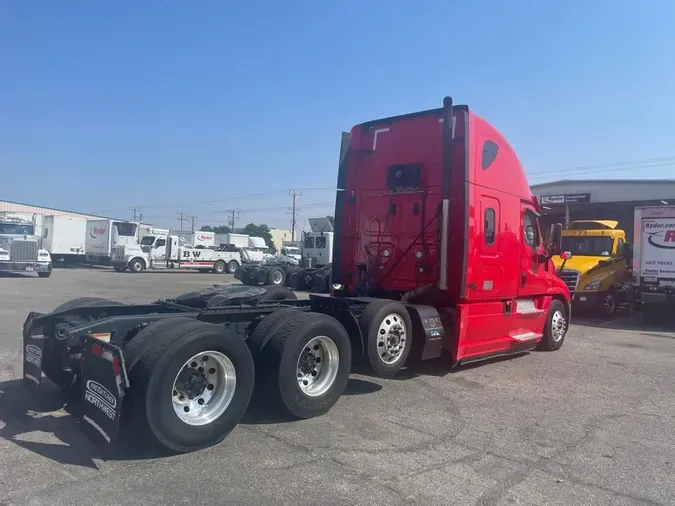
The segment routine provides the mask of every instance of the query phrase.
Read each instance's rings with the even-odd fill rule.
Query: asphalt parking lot
[[[155,458],[124,447],[114,459],[104,460],[79,430],[75,419],[62,410],[63,401],[46,379],[39,396],[27,396],[21,384],[21,326],[29,310],[48,311],[68,299],[83,296],[102,296],[130,303],[177,295],[216,282],[233,282],[232,277],[190,273],[119,274],[108,270],[57,269],[50,279],[0,276],[0,505],[159,504],[199,503],[248,505],[449,504],[513,505],[675,504],[675,333],[661,328],[645,329],[631,317],[610,321],[576,320],[561,351],[553,353],[533,353],[452,371],[441,362],[428,363],[419,375],[407,374],[393,381],[354,374],[343,397],[328,415],[303,422],[288,422],[254,404],[242,423],[221,445],[187,455]]]

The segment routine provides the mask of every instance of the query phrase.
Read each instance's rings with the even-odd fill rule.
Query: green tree
[[[230,233],[231,231],[230,227],[224,225],[218,226],[212,226],[206,225],[201,227],[200,231],[219,233]]]
[[[276,253],[276,247],[274,244],[270,231],[269,227],[265,224],[261,224],[257,225],[252,223],[248,223],[243,229],[243,233],[255,237],[262,237],[265,241],[269,248],[272,253]]]

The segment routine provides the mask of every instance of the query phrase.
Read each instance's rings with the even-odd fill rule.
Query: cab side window
[[[619,238],[618,240],[617,238],[617,243],[615,255],[623,255],[624,242],[623,238]]]
[[[158,239],[155,243],[155,248],[156,248],[167,245],[166,244],[166,240],[164,239]]]
[[[532,248],[536,248],[540,243],[539,231],[538,226],[538,221],[536,215],[530,211],[526,210],[523,216],[523,228],[524,240],[526,244]]]

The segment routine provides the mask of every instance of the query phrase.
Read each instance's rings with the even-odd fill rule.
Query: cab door
[[[166,260],[166,238],[158,238],[155,242],[151,251],[151,254],[153,261],[162,261]]]
[[[539,225],[539,217],[530,204],[523,204],[521,208],[520,253],[520,274],[518,294],[518,298],[529,298],[546,293],[547,285],[547,278],[545,256]]]

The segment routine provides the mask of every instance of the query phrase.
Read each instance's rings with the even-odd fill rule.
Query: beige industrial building
[[[275,228],[271,228],[270,231],[274,245],[277,249],[281,247],[284,241],[289,241],[293,240],[291,230],[285,229]]]
[[[107,219],[107,217],[98,216],[44,207],[9,201],[4,200],[0,200],[0,213],[15,213],[38,214],[49,216],[60,216],[77,218],[96,219]]]

